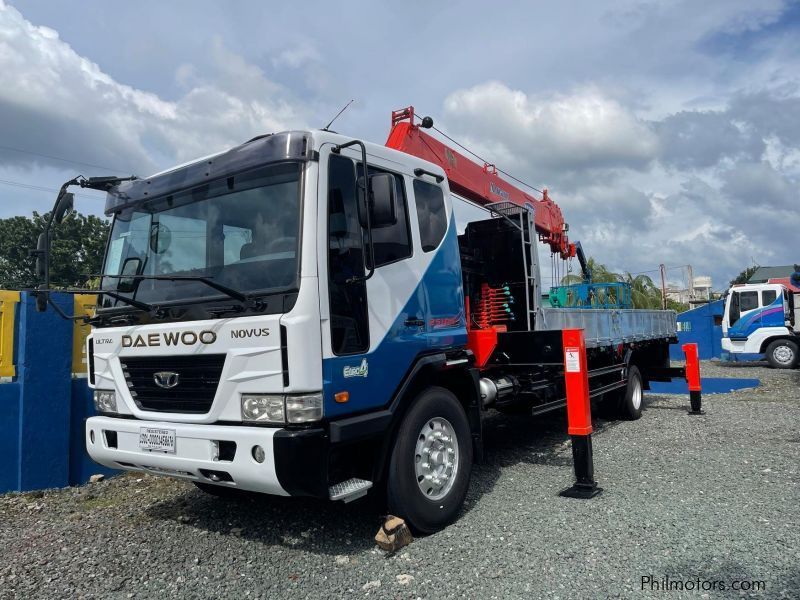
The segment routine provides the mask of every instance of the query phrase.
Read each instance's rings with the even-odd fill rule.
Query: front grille
[[[121,359],[121,364],[128,387],[138,407],[143,410],[161,412],[204,414],[210,410],[219,382],[225,359],[225,354],[219,355],[201,355],[158,357],[126,357]],[[178,384],[169,390],[156,385],[155,374],[159,372],[174,372],[179,374]]]

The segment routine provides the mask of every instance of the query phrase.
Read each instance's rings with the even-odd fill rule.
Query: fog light
[[[257,445],[252,448],[252,455],[254,459],[258,463],[263,463],[266,457],[264,449],[259,445]]]
[[[219,461],[219,445],[217,441],[212,440],[210,443],[210,459],[213,461]]]
[[[97,412],[104,413],[116,413],[117,409],[116,396],[114,391],[102,390],[95,390],[93,396],[95,408]]]
[[[323,407],[322,396],[319,392],[318,394],[312,394],[293,396],[287,396],[286,401],[286,415],[288,423],[306,423],[320,420],[323,415]]]
[[[283,396],[277,395],[266,395],[242,394],[241,399],[241,413],[243,421],[261,422],[266,423],[281,424],[285,424],[284,409],[284,401]]]

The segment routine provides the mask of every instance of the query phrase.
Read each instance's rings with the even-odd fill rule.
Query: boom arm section
[[[519,205],[533,205],[535,225],[540,241],[550,246],[552,252],[559,254],[564,259],[574,257],[576,253],[575,245],[569,242],[566,232],[568,228],[558,205],[550,199],[545,188],[542,199],[537,199],[499,177],[496,166],[486,163],[481,166],[422,130],[432,126],[432,121],[426,116],[421,126],[413,124],[414,116],[413,106],[392,112],[392,126],[386,146],[426,160],[442,167],[448,177],[451,190],[456,194],[481,205],[497,202],[512,202]]]

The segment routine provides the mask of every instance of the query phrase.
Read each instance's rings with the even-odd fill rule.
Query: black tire
[[[193,484],[199,489],[205,493],[217,497],[227,499],[243,499],[247,497],[248,493],[240,489],[194,481]]]
[[[629,366],[627,372],[627,385],[624,389],[624,394],[620,400],[619,409],[619,413],[621,418],[629,420],[636,420],[640,418],[642,414],[643,396],[643,378],[638,368],[634,366]]]
[[[464,501],[469,483],[473,457],[472,439],[468,422],[463,408],[451,392],[441,387],[430,387],[417,396],[401,424],[394,442],[387,477],[387,500],[390,513],[402,517],[415,532],[426,534],[438,531],[455,519]],[[416,466],[421,457],[417,460],[417,443],[425,443],[423,427],[427,428],[433,419],[444,419],[452,426],[457,444],[453,457],[457,454],[458,460],[449,489],[439,491],[446,495],[434,500],[425,494],[421,488]]]
[[[784,339],[774,341],[767,346],[766,353],[766,357],[769,363],[773,368],[782,369],[790,369],[797,366],[799,357],[797,344],[791,340]]]

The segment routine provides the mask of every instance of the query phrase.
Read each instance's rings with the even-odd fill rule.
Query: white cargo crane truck
[[[106,214],[113,219],[87,357],[97,414],[86,421],[86,447],[93,460],[110,467],[182,478],[213,494],[238,490],[349,501],[372,491],[386,494],[389,510],[423,533],[438,530],[456,517],[466,495],[472,464],[482,456],[482,417],[488,409],[539,414],[565,407],[562,328],[584,328],[592,398],[603,398],[632,420],[642,415],[642,391],[669,366],[668,345],[677,339],[673,311],[548,308],[541,305],[536,238],[565,259],[575,255],[560,209],[546,195],[540,200],[510,185],[491,165],[477,165],[425,131],[433,121],[416,124],[412,108],[394,112],[386,146],[367,143],[325,130],[285,132],[261,136],[222,153],[149,177],[76,179],[64,185],[35,253],[43,282],[36,299],[42,311],[47,307],[50,224],[59,222],[71,204],[70,184],[108,191]],[[468,201],[488,210],[458,235],[454,213]]]

